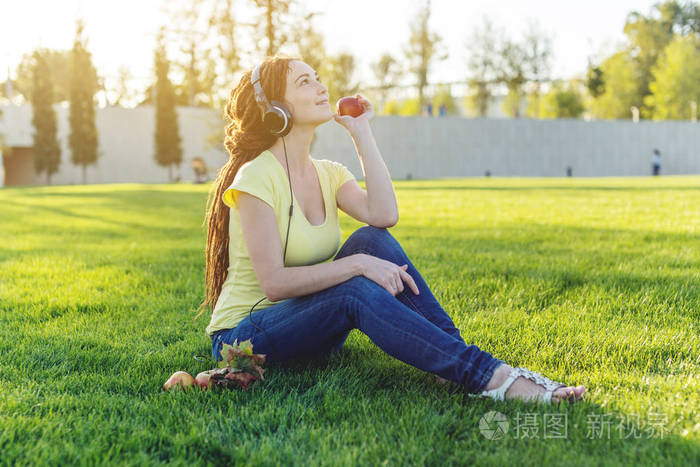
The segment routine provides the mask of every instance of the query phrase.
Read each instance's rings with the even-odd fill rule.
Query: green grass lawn
[[[558,179],[458,179],[395,181],[401,221],[389,231],[398,239],[468,343],[472,343],[515,366],[523,366],[556,380],[587,386],[586,402],[559,407],[471,398],[455,384],[439,385],[433,376],[389,356],[355,329],[338,355],[286,366],[266,365],[266,379],[250,391],[171,393],[160,388],[173,371],[184,370],[194,375],[214,365],[193,360],[193,353],[210,355],[211,342],[203,333],[210,317],[193,318],[204,291],[205,204],[209,185],[106,185],[3,188],[0,197],[0,465],[77,463],[274,464],[377,465],[507,464],[697,464],[700,460],[700,176],[652,178]],[[510,424],[502,439],[487,439],[478,424],[490,410],[502,413]],[[342,241],[363,225],[341,212]]]

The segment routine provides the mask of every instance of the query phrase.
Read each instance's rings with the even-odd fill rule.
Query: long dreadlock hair
[[[254,88],[251,82],[252,69],[245,72],[231,93],[224,113],[229,122],[225,129],[225,146],[230,157],[219,171],[216,178],[209,191],[205,221],[207,228],[206,257],[206,293],[204,301],[200,305],[196,320],[209,306],[212,313],[222,289],[229,265],[229,218],[230,208],[223,203],[222,198],[223,193],[232,183],[240,167],[273,145],[278,137],[271,134],[263,127],[262,114],[262,106],[256,102]],[[268,100],[283,101],[286,87],[287,77],[291,62],[300,58],[281,55],[268,56],[262,61],[260,73],[262,86]]]

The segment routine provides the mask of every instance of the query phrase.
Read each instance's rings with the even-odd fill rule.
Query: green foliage
[[[700,104],[700,45],[698,39],[695,35],[689,35],[684,37],[678,36],[668,44],[660,58],[652,70],[653,80],[650,84],[651,94],[645,98],[645,103],[650,110],[652,118],[656,120],[675,119],[691,119],[691,101]]]
[[[418,109],[423,109],[425,102],[424,90],[428,83],[428,74],[433,64],[437,61],[446,59],[448,55],[441,47],[442,38],[440,34],[430,30],[429,25],[429,21],[431,13],[430,3],[428,2],[419,9],[409,26],[410,31],[410,35],[408,43],[403,49],[404,54],[407,65],[407,72],[413,76],[418,94]]]
[[[214,88],[216,77],[215,62],[209,51],[200,51],[202,57],[196,62],[191,62],[186,64],[176,63],[174,64],[181,72],[184,77],[183,81],[171,85],[174,91],[175,101],[178,105],[198,107],[203,107],[214,108],[216,100]]]
[[[384,107],[386,110],[387,102],[387,95],[392,86],[399,83],[403,74],[402,64],[389,53],[383,53],[376,63],[370,64],[373,71],[379,88],[375,91],[377,96],[378,107]],[[387,114],[385,109],[383,112],[377,114]]]
[[[483,117],[487,116],[489,105],[492,97],[490,85],[483,81],[475,79],[470,79],[468,84],[469,90],[468,95],[463,98],[463,104],[465,108],[471,116],[479,117]]]
[[[400,104],[398,100],[393,99],[388,101],[387,101],[384,107],[383,114],[386,115],[399,115],[400,109]]]
[[[421,109],[419,101],[419,98],[409,98],[401,101],[401,102],[398,114],[402,116],[416,116],[421,115]]]
[[[629,40],[629,53],[637,69],[638,97],[634,105],[641,108],[642,118],[651,118],[654,112],[646,103],[650,101],[645,98],[652,93],[651,84],[653,78],[653,70],[667,45],[677,36],[683,36],[700,33],[700,8],[696,1],[680,2],[673,0],[667,0],[653,5],[649,14],[645,15],[637,11],[633,11],[628,15],[624,30]]]
[[[469,51],[468,65],[470,72],[468,80],[468,93],[463,99],[463,106],[471,116],[482,117],[487,115],[493,92],[493,85],[499,80],[499,65],[500,46],[502,30],[497,29],[490,17],[484,16],[482,24],[471,31],[469,39],[466,44]]]
[[[608,58],[601,64],[605,85],[604,92],[592,101],[592,116],[603,119],[631,119],[631,107],[639,104],[640,99],[639,80],[639,71],[635,62],[627,51],[621,51]]]
[[[329,102],[333,111],[335,111],[335,105],[340,98],[347,96],[353,96],[360,91],[360,84],[352,79],[356,67],[354,57],[348,53],[341,53],[334,56],[330,56],[323,64],[320,71],[318,70],[321,81],[327,86],[329,95]]]
[[[541,117],[540,113],[542,108],[542,102],[543,98],[542,94],[538,88],[532,90],[532,92],[527,93],[526,98],[526,103],[525,116],[532,118],[539,118]]]
[[[589,92],[592,97],[596,98],[603,94],[605,90],[605,83],[602,69],[597,66],[589,66],[587,71],[586,82],[586,86]]]
[[[302,21],[300,21],[295,30],[294,38],[294,42],[297,47],[297,55],[312,68],[318,72],[322,79],[327,78],[321,74],[323,64],[327,59],[327,53],[323,35],[313,27],[312,18],[320,12],[313,12],[305,15]]]
[[[159,166],[168,167],[169,175],[169,180],[173,181],[172,166],[182,164],[182,151],[178,120],[176,109],[176,100],[173,87],[168,76],[170,64],[167,58],[164,42],[164,37],[161,32],[153,61],[156,75],[155,91],[155,152],[154,157]]]
[[[447,115],[455,115],[459,113],[456,101],[452,94],[450,85],[443,84],[438,86],[432,100],[435,115],[439,115],[439,109],[441,105],[445,104]]]
[[[647,15],[635,10],[628,15],[624,28],[628,41],[625,47],[606,59],[598,66],[589,65],[587,76],[587,85],[591,98],[591,113],[594,117],[609,119],[626,119],[632,116],[631,107],[638,107],[642,118],[686,118],[690,110],[689,104],[684,107],[676,101],[680,99],[676,85],[685,79],[679,65],[672,62],[682,55],[691,60],[683,65],[695,70],[697,58],[688,48],[684,53],[679,45],[672,46],[670,62],[668,52],[672,44],[685,37],[693,37],[700,33],[700,8],[696,2],[681,2],[669,0],[662,3],[656,3]],[[685,87],[691,99],[694,91]],[[697,47],[697,39],[689,39],[689,43],[695,41]]]
[[[541,106],[539,112],[540,118],[577,118],[581,116],[584,110],[583,97],[579,91],[576,81],[570,81],[565,87],[561,80],[554,82],[550,90],[540,101]]]
[[[0,252],[0,438],[3,465],[153,465],[157,464],[218,465],[518,465],[524,463],[535,465],[695,465],[700,453],[698,374],[700,370],[700,294],[698,290],[700,177],[571,178],[509,178],[394,181],[402,220],[390,229],[467,342],[513,365],[527,367],[553,379],[587,386],[586,401],[580,405],[553,407],[469,398],[458,384],[437,385],[432,375],[391,357],[358,329],[351,331],[340,353],[287,365],[266,362],[265,380],[256,382],[250,391],[213,391],[161,392],[162,383],[178,369],[194,375],[212,366],[192,359],[193,354],[211,355],[211,342],[203,333],[209,317],[192,320],[204,293],[203,216],[210,185],[114,184],[79,186],[3,188],[0,192],[0,219],[22,220],[3,223],[3,243]],[[492,409],[503,413],[511,424],[503,440],[486,439],[479,430],[480,419]],[[566,438],[545,438],[543,432],[553,411],[565,415]],[[530,413],[537,437],[516,439],[516,422]],[[363,225],[339,211],[342,240]],[[663,431],[647,432],[649,414],[664,415]],[[591,424],[603,421],[611,430],[590,436]]]
[[[521,112],[520,107],[521,109],[523,95],[523,91],[521,87],[511,87],[502,102],[501,106],[503,113],[507,116],[516,118],[520,117]]]
[[[56,113],[53,107],[54,99],[54,90],[51,70],[45,58],[45,52],[36,50],[33,55],[34,59],[34,66],[32,70],[32,105],[33,115],[32,122],[35,129],[33,136],[34,164],[35,172],[39,174],[46,173],[47,177],[47,183],[51,184],[51,175],[57,172],[60,164],[61,149],[57,137],[57,124]]]
[[[69,142],[72,163],[82,167],[82,184],[86,183],[86,166],[96,164],[97,158],[98,137],[95,120],[95,106],[94,97],[98,89],[98,82],[97,73],[91,61],[91,54],[86,49],[87,39],[83,37],[84,25],[80,19],[77,23],[76,35],[71,53],[70,111],[69,116],[70,129]]]
[[[502,103],[502,109],[505,115],[516,118],[520,117],[521,111],[521,102],[523,94],[523,85],[527,82],[526,71],[527,62],[528,58],[523,47],[519,44],[511,40],[505,40],[500,53],[499,81],[506,85],[508,92],[506,97]]]
[[[74,53],[70,50],[58,50],[42,48],[41,53],[51,72],[54,91],[54,102],[59,103],[69,101],[72,76],[72,55]],[[32,86],[34,61],[33,52],[22,55],[22,59],[18,65],[16,71],[17,78],[13,82],[13,90],[23,96],[26,101],[32,102]],[[94,88],[99,88],[99,76],[94,72],[82,78],[95,80],[88,85]]]
[[[409,99],[395,100],[389,100],[385,105],[383,115],[413,116],[417,116],[421,114],[418,98],[407,98]]]

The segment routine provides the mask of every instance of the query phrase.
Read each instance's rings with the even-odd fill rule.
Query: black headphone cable
[[[291,184],[291,178],[289,168],[286,148],[286,144],[283,136],[282,139],[284,148],[285,158],[289,183],[291,204],[290,204],[288,224],[287,232],[285,242],[284,252],[283,259],[283,267],[285,266],[287,246],[291,220],[293,212],[293,198],[294,200]],[[268,340],[277,353],[277,348],[269,337],[265,330],[259,327],[252,319],[252,312],[255,306],[261,302],[268,297],[264,297],[252,306],[249,312],[249,319],[254,326],[259,330],[263,331]]]

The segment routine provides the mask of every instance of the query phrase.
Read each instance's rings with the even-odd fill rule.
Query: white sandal
[[[543,393],[528,399],[528,401],[539,400],[545,403],[560,402],[564,400],[568,400],[572,403],[574,401],[568,398],[562,398],[558,401],[552,401],[553,392],[559,388],[568,386],[565,384],[553,381],[545,377],[538,373],[528,370],[523,367],[515,367],[510,370],[509,375],[500,387],[490,390],[485,390],[479,393],[479,395],[493,398],[498,401],[504,401],[506,392],[518,377],[522,376],[533,381],[538,384],[544,387],[546,391]],[[516,396],[508,400],[518,399]]]

